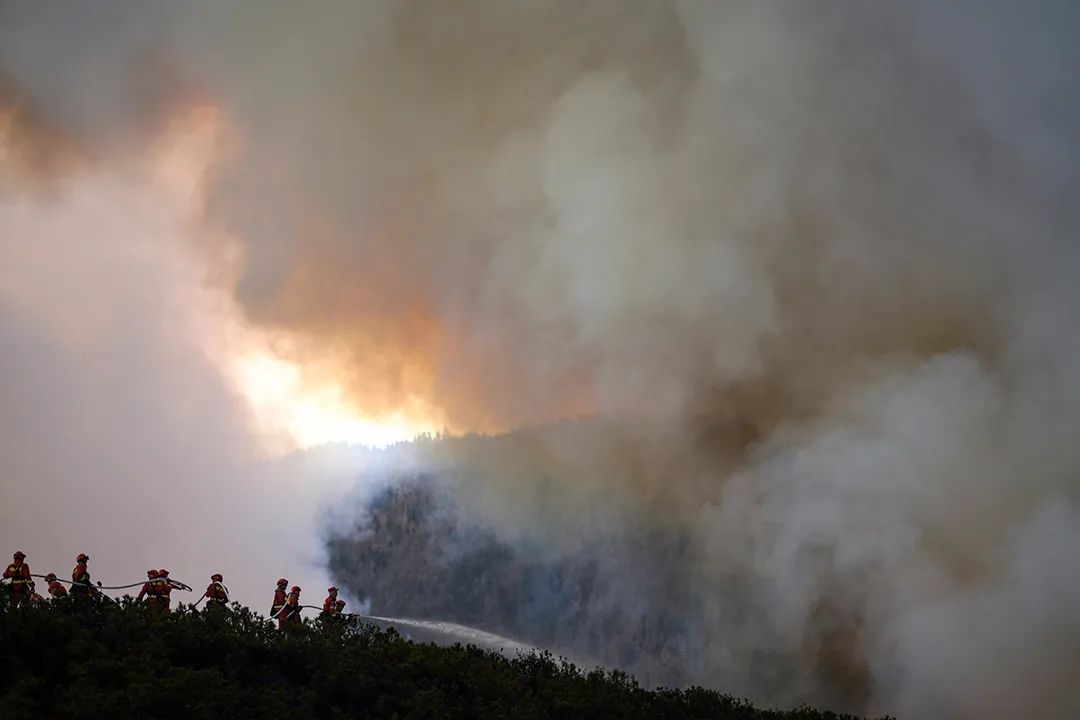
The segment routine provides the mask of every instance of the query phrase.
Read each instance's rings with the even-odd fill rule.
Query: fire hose
[[[300,605],[299,609],[310,609],[322,612],[326,612],[323,607],[306,605]],[[356,613],[332,613],[341,617],[367,617],[363,615]],[[272,616],[272,618],[276,618],[287,606],[287,605]]]
[[[119,586],[105,586],[100,583],[91,584],[68,580],[53,576],[55,580],[73,587],[86,587],[96,591],[102,596],[114,602],[119,602],[100,590],[120,590],[140,587],[147,582],[153,582],[148,580]],[[172,588],[190,592],[193,591],[191,587],[182,582],[170,578],[166,580]],[[300,605],[299,609],[309,609],[324,612],[323,607],[307,605]],[[271,615],[271,619],[275,619],[288,607],[287,603],[275,613]],[[344,617],[364,617],[363,615],[352,613],[337,613]],[[205,593],[191,607],[198,607],[207,597]],[[48,575],[31,574],[31,577],[48,580]],[[222,585],[227,595],[231,592],[227,586]]]
[[[316,610],[322,612],[323,608],[318,606],[300,605],[298,609],[311,609]],[[275,619],[289,606],[286,604],[281,607],[277,612],[271,615],[271,619]]]
[[[98,583],[95,588],[103,590],[119,590],[140,587],[148,581],[144,580],[139,582],[118,586],[105,586]],[[190,592],[194,589],[182,582],[170,578],[166,580],[172,588]],[[74,586],[76,585],[94,587],[89,585],[56,577],[55,579],[61,582]],[[30,576],[47,580],[47,576],[33,574]]]
[[[95,585],[73,581],[55,577],[54,579],[58,581],[73,586],[88,587],[94,590],[120,590],[140,587],[148,581],[142,581],[130,584],[118,586],[104,586],[99,582]],[[172,588],[184,591],[191,592],[192,588],[184,583],[170,578],[166,580]],[[31,574],[32,577],[48,580],[47,576],[36,574]]]
[[[364,615],[359,613],[350,613],[336,612],[338,613],[331,613],[340,617],[368,617]],[[301,608],[313,609],[322,612],[326,612],[324,608],[316,606],[302,605]]]
[[[106,598],[112,602],[118,603],[118,601],[100,590],[104,589],[100,582],[95,585],[86,583],[65,580],[58,577],[54,579],[60,582],[65,583],[73,587],[85,587],[95,592],[100,596]],[[31,574],[31,577],[41,578],[39,579],[48,580],[47,576],[35,574]]]
[[[204,593],[192,606],[192,608],[197,608],[207,596],[204,591]],[[224,590],[226,594],[227,598],[230,594],[228,587],[221,583],[221,586]],[[228,601],[226,598],[226,604]]]

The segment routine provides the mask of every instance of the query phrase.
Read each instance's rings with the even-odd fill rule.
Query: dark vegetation
[[[480,628],[541,647],[556,648],[579,660],[624,668],[648,685],[682,686],[727,674],[709,667],[700,678],[692,670],[707,665],[701,654],[701,610],[694,569],[687,561],[684,541],[637,525],[615,537],[597,537],[589,549],[553,558],[508,543],[468,515],[452,491],[431,477],[397,483],[370,500],[363,509],[359,528],[335,527],[328,533],[326,546],[334,582],[346,588],[352,596],[369,600],[372,614],[437,618]],[[779,687],[792,680],[779,671],[772,682]],[[534,515],[543,511],[544,499],[541,495],[530,510]],[[758,664],[772,668],[783,667],[778,659]],[[738,607],[732,600],[727,611],[739,618]],[[768,689],[771,685],[763,680],[755,686]]]
[[[326,550],[333,581],[356,598],[369,601],[372,615],[431,618],[461,623],[564,654],[581,664],[622,668],[649,688],[700,685],[731,689],[781,705],[810,704],[858,713],[864,706],[869,673],[850,646],[827,635],[808,643],[810,655],[801,655],[769,642],[774,636],[756,601],[763,595],[755,573],[730,573],[723,585],[723,597],[702,598],[701,551],[677,527],[650,525],[645,517],[629,518],[611,528],[569,526],[544,483],[522,496],[529,506],[517,510],[541,526],[566,527],[565,536],[589,538],[572,552],[540,552],[526,540],[501,535],[473,510],[456,481],[431,475],[400,479],[357,505],[354,524],[331,523],[326,534]],[[824,616],[819,626],[831,627]]]
[[[511,718],[797,718],[804,720],[847,717],[805,709],[783,712],[758,710],[746,703],[703,689],[646,691],[624,672],[582,671],[547,654],[524,655],[512,660],[471,646],[442,647],[414,643],[353,619],[309,620],[288,632],[277,631],[269,621],[236,604],[228,611],[196,612],[187,607],[163,616],[126,599],[120,604],[66,601],[22,609],[0,608],[0,716],[7,718],[57,717],[102,718]]]
[[[821,583],[801,633],[791,633],[769,603],[802,603],[805,598],[789,598],[777,579],[757,566],[753,547],[730,546],[718,525],[715,537],[699,521],[685,519],[692,507],[665,508],[660,495],[609,491],[609,482],[562,474],[563,466],[530,459],[548,452],[534,448],[581,448],[582,457],[619,458],[614,472],[627,473],[615,485],[649,483],[654,471],[641,450],[603,422],[587,419],[498,436],[445,440],[424,473],[372,475],[352,501],[338,503],[324,528],[324,542],[332,582],[368,606],[372,615],[439,619],[474,627],[567,656],[580,665],[620,668],[633,675],[645,688],[706,686],[784,708],[804,704],[858,714],[868,714],[874,690],[871,663],[860,643],[859,590],[840,583]],[[828,544],[801,548],[800,569],[810,577],[828,578],[835,570],[834,548]],[[725,442],[750,443],[749,430],[718,420],[702,439],[703,447],[729,455]],[[530,458],[506,478],[503,473],[520,458]]]

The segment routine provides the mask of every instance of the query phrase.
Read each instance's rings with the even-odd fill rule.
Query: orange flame
[[[299,356],[297,339],[248,324],[234,299],[223,289],[205,285],[200,324],[204,351],[248,405],[255,426],[271,450],[284,451],[335,442],[383,446],[440,430],[444,417],[431,402],[414,394],[373,397],[370,408],[358,404],[352,387],[356,381],[351,374],[346,382],[338,377],[342,366],[310,354]],[[215,160],[235,147],[237,138],[217,107],[199,104],[177,115],[154,155],[152,165],[155,182],[193,217],[199,217],[209,174]],[[227,239],[216,238],[213,247],[238,246]],[[199,226],[197,233],[213,232]]]

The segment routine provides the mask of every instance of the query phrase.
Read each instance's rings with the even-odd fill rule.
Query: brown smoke
[[[58,135],[105,158],[171,113],[177,95],[155,96],[139,63],[213,99],[243,140],[212,171],[205,221],[240,247],[235,265],[220,273],[252,322],[288,336],[287,351],[313,373],[338,377],[364,411],[376,414],[415,404],[436,408],[455,430],[498,430],[592,413],[609,417],[603,438],[555,432],[486,458],[464,455],[475,503],[506,536],[528,535],[558,553],[586,542],[597,511],[606,525],[653,523],[686,529],[697,582],[716,620],[707,638],[710,667],[730,668],[741,654],[763,647],[804,661],[790,698],[814,697],[822,666],[835,667],[835,694],[876,709],[929,716],[1045,715],[1067,703],[1079,632],[1062,608],[1076,606],[1080,577],[1057,563],[1077,528],[1077,453],[1067,431],[1080,417],[1074,191],[1077,109],[1068,78],[1075,11],[1063,4],[1035,14],[1001,5],[875,5],[676,2],[405,2],[344,4],[149,3],[135,12],[80,10],[88,30],[69,38],[71,19],[23,2],[0,6],[0,70],[40,123],[15,125],[19,137]],[[725,620],[722,588],[733,572],[755,576],[761,623],[740,625]],[[540,477],[554,477],[569,528],[546,526],[526,502]],[[52,46],[77,68],[70,77],[53,71]],[[1034,587],[1057,594],[1055,603],[1029,600]],[[218,239],[202,248],[218,258]]]
[[[6,172],[16,175],[19,184],[39,189],[57,176],[73,169],[78,153],[76,146],[45,118],[38,117],[33,110],[20,98],[10,82],[0,73],[0,146]]]

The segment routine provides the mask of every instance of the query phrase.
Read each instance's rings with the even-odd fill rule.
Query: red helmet
[[[282,586],[287,585],[287,579],[282,578],[277,581],[277,586]]]
[[[329,587],[331,588],[328,588],[327,592],[331,594],[335,594],[338,592],[338,588],[334,587]]]
[[[77,557],[77,563],[81,563],[86,562],[90,559],[88,555],[84,553],[80,553]]]
[[[23,551],[19,550],[13,554],[13,558],[17,560],[19,559],[23,559],[27,556],[26,555]]]
[[[290,589],[292,593],[300,593],[302,589],[298,586],[294,586]]]
[[[217,573],[213,575],[212,574],[211,580],[216,582],[220,582],[223,581],[223,577],[221,574]]]
[[[56,581],[57,577],[55,573],[49,572],[45,577],[45,579],[49,582]]]
[[[148,570],[146,574],[147,574],[148,578],[152,579],[157,577],[158,573],[159,572],[155,569],[152,569]]]
[[[166,577],[169,575],[169,571],[165,569],[159,569],[158,571],[159,577]]]

